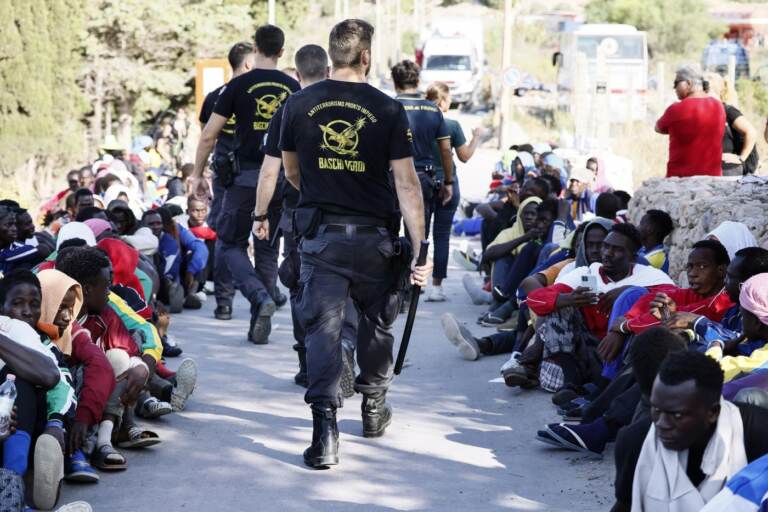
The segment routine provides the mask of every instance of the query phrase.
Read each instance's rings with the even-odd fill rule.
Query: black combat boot
[[[332,465],[337,465],[339,461],[338,452],[338,439],[339,435],[336,420],[336,408],[331,404],[327,402],[313,403],[311,407],[313,418],[313,437],[311,446],[303,452],[304,460],[307,466],[317,469],[326,469]]]
[[[271,331],[271,318],[276,310],[276,304],[269,298],[265,298],[260,304],[251,306],[251,320],[248,338],[252,343],[259,345],[268,343],[268,338]]]
[[[364,437],[379,437],[383,435],[386,429],[391,424],[392,414],[391,407],[385,401],[385,392],[377,395],[364,395],[362,403],[362,410],[363,432]]]
[[[297,352],[299,364],[299,370],[296,374],[294,378],[295,383],[307,389],[308,385],[307,365],[306,360],[306,349],[297,345],[294,345],[294,348]]]

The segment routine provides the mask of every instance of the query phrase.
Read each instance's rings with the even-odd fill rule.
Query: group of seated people
[[[101,161],[68,174],[69,186],[46,205],[38,218],[43,221],[39,229],[32,215],[12,200],[0,200],[0,383],[13,374],[17,391],[12,434],[0,442],[0,498],[2,510],[53,509],[58,501],[61,482],[98,483],[100,471],[126,470],[127,461],[121,450],[146,448],[161,443],[160,435],[142,426],[139,419],[151,420],[183,410],[197,383],[197,365],[187,357],[172,372],[164,358],[181,356],[182,350],[169,336],[170,314],[200,307],[205,300],[214,232],[205,224],[207,205],[165,192],[159,196],[163,206],[153,204],[142,194],[134,195],[131,187],[147,190],[146,184],[126,177],[126,155],[107,155]],[[171,178],[168,189],[177,188]]]
[[[536,433],[536,439],[556,447],[601,457],[608,443],[616,442],[615,510],[659,511],[732,510],[735,502],[760,503],[768,489],[768,439],[764,436],[768,405],[768,255],[744,224],[727,220],[691,247],[685,268],[685,283],[677,283],[668,275],[669,263],[664,241],[674,228],[673,218],[661,210],[648,210],[636,228],[613,206],[615,194],[608,190],[597,194],[593,215],[579,220],[572,193],[551,188],[553,183],[530,173],[500,207],[486,205],[509,218],[484,247],[479,263],[486,272],[486,292],[468,275],[468,289],[476,303],[490,303],[490,309],[479,318],[481,325],[498,327],[494,334],[474,334],[448,312],[441,317],[446,336],[467,361],[498,354],[510,354],[500,371],[507,385],[524,389],[540,388],[553,393],[552,401],[563,421],[551,423]],[[747,496],[744,486],[761,489],[761,495]],[[484,226],[483,234],[495,232]],[[569,191],[576,180],[568,180]]]

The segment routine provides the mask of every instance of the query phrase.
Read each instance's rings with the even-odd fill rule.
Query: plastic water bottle
[[[15,375],[11,374],[6,376],[6,380],[0,387],[0,440],[7,438],[10,434],[11,418],[13,407],[17,396],[17,392],[15,384]]]

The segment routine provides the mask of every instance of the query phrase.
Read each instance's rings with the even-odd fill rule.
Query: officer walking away
[[[397,94],[396,99],[402,103],[407,114],[413,138],[413,156],[417,174],[421,183],[425,210],[425,234],[429,235],[429,222],[433,213],[432,209],[436,199],[443,204],[449,203],[453,192],[453,173],[452,152],[450,144],[450,134],[441,112],[434,102],[428,100],[418,91],[420,68],[415,62],[405,60],[392,67],[391,74]],[[436,141],[438,145],[444,177],[442,182],[436,181],[433,146]]]
[[[235,115],[233,114],[227,121],[217,137],[211,161],[211,167],[214,173],[212,184],[212,197],[207,223],[213,230],[217,232],[217,221],[222,206],[225,189],[232,177],[226,174],[234,147],[235,131]],[[232,275],[222,256],[221,241],[215,241],[213,267],[214,293],[217,303],[214,315],[218,320],[230,320],[232,315],[232,301],[235,291]],[[229,50],[228,61],[233,71],[231,78],[235,78],[253,69],[255,53],[254,45],[249,42],[238,42]],[[210,118],[217,100],[226,85],[222,85],[206,95],[201,110],[199,118],[201,125],[205,126]],[[217,168],[222,169],[222,173],[217,172]]]
[[[313,444],[304,453],[305,464],[316,469],[338,464],[338,433],[335,410],[342,405],[339,386],[342,372],[341,330],[347,298],[351,296],[360,312],[357,342],[359,372],[354,389],[364,395],[362,403],[363,434],[367,437],[381,436],[391,421],[391,409],[384,399],[392,377],[393,345],[392,325],[398,312],[398,294],[394,291],[397,271],[394,240],[398,229],[397,200],[413,244],[417,247],[424,235],[423,203],[412,157],[413,153],[407,117],[402,105],[366,83],[371,64],[372,26],[363,20],[346,20],[333,27],[329,40],[329,54],[333,69],[331,78],[317,83],[290,97],[284,109],[280,143],[287,180],[301,191],[295,215],[296,228],[301,237],[301,293],[299,307],[306,332],[307,365],[309,385],[305,397],[313,412]],[[263,216],[267,207],[263,199],[258,205],[253,230],[261,238],[268,237],[269,227]],[[424,285],[432,268],[431,262],[417,267],[413,260],[411,282]]]
[[[282,30],[272,25],[258,27],[255,36],[256,53],[252,70],[230,81],[219,96],[212,114],[201,135],[196,156],[193,191],[198,195],[207,195],[207,185],[202,176],[204,166],[219,134],[231,116],[235,114],[235,157],[231,162],[233,181],[226,189],[222,209],[217,222],[222,255],[232,274],[236,286],[251,304],[251,320],[248,339],[256,344],[266,344],[271,330],[271,317],[277,308],[269,288],[274,292],[277,275],[277,248],[265,239],[254,246],[255,269],[249,258],[247,251],[259,172],[264,156],[260,148],[271,119],[279,108],[291,94],[299,89],[299,83],[277,69],[277,62],[283,53],[284,35]]]
[[[294,338],[296,342],[293,347],[298,354],[299,370],[294,377],[295,383],[306,388],[308,384],[306,365],[305,333],[299,313],[298,300],[300,289],[299,277],[300,273],[300,258],[297,239],[293,225],[293,214],[299,200],[299,191],[284,180],[281,186],[277,185],[282,167],[282,156],[279,146],[280,132],[283,110],[282,106],[272,118],[262,149],[265,155],[259,178],[257,193],[257,205],[269,204],[277,189],[277,195],[282,195],[283,207],[279,225],[272,229],[278,229],[284,236],[284,245],[283,260],[279,269],[280,281],[289,289]],[[341,384],[342,393],[345,399],[354,395],[354,353],[357,337],[358,313],[352,300],[348,299],[342,327],[343,370]],[[310,44],[302,47],[296,52],[294,72],[298,75],[302,89],[327,78],[329,73],[328,55],[324,49],[318,45]],[[264,218],[264,226],[268,225],[268,218]],[[254,213],[254,219],[260,218]]]
[[[282,214],[278,226],[272,226],[272,230],[280,230],[284,236],[284,247],[283,260],[279,269],[280,280],[289,290],[295,343],[293,347],[298,354],[299,371],[294,378],[295,383],[307,388],[308,384],[307,378],[304,329],[298,315],[298,305],[300,262],[298,247],[293,225],[293,214],[299,200],[299,191],[287,182],[282,181],[282,187],[277,185],[282,167],[282,155],[279,148],[280,130],[284,108],[280,107],[272,118],[262,149],[265,155],[259,178],[256,205],[265,205],[270,203],[276,195],[282,197]],[[329,73],[328,57],[326,51],[318,45],[306,45],[299,49],[295,56],[295,71],[299,79],[300,86],[304,88],[327,78]],[[256,212],[253,219],[264,219],[264,226],[269,224],[268,217],[257,217]],[[269,235],[263,240],[269,240]]]

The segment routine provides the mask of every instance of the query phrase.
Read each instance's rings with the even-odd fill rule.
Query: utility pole
[[[503,77],[502,82],[501,111],[499,129],[499,149],[506,149],[509,145],[511,136],[512,108],[512,89]],[[512,27],[514,20],[514,16],[512,4],[512,0],[505,0],[504,7],[502,59],[502,78],[510,67],[512,62]]]
[[[334,21],[336,22],[340,21],[341,9],[341,0],[335,0],[334,7]]]
[[[401,0],[395,0],[395,7],[396,11],[395,16],[395,39],[396,37],[395,46],[395,61],[399,62],[401,58],[401,39],[402,41],[401,32]]]
[[[382,0],[375,0],[375,28],[377,35],[374,36],[374,57],[375,69],[377,78],[381,76],[382,64],[383,59],[381,43],[382,35],[384,32],[382,29],[382,18],[383,20],[382,11]]]
[[[271,25],[276,25],[276,11],[275,0],[268,0],[268,23]]]
[[[343,0],[343,19],[349,19],[350,17],[350,0]]]

